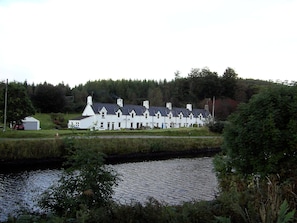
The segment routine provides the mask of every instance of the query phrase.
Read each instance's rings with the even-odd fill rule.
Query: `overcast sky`
[[[107,79],[170,80],[174,78],[174,72],[179,70],[182,77],[186,77],[192,68],[202,68],[207,67],[221,76],[227,67],[233,68],[241,78],[249,78],[265,80],[286,80],[290,81],[297,80],[297,0],[151,0],[108,0],[0,0],[0,82],[6,79],[24,82],[26,80],[30,83],[41,83],[46,82],[56,84],[63,82],[73,87],[79,84],[83,84],[90,80]]]

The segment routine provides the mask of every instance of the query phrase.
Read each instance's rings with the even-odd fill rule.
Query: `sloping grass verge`
[[[36,160],[40,159],[63,158],[66,154],[67,150],[65,149],[68,143],[72,143],[75,147],[80,149],[93,148],[105,154],[110,157],[119,157],[123,158],[132,154],[137,157],[142,154],[156,154],[164,152],[171,153],[177,152],[181,153],[189,151],[196,152],[202,152],[212,148],[219,148],[222,143],[222,138],[104,138],[86,137],[88,138],[45,139],[23,140],[4,140],[0,142],[0,163],[10,162],[12,161],[16,163],[23,160]]]
[[[6,161],[14,161],[26,159],[41,159],[57,157],[62,157],[64,149],[63,141],[61,140],[49,139],[51,140],[7,140],[1,141],[0,146],[0,158],[1,162]]]
[[[96,131],[84,130],[68,129],[60,130],[54,129],[34,131],[18,131],[9,129],[5,132],[0,132],[0,138],[6,139],[7,138],[54,138],[57,134],[61,137],[78,136],[103,136],[107,135],[111,136],[124,135],[138,135],[161,136],[182,136],[186,137],[197,136],[220,136],[219,134],[213,133],[209,131],[207,127],[203,127],[201,128],[186,128],[166,129],[162,129],[140,130],[113,130]]]

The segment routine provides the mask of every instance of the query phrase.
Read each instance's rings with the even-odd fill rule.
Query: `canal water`
[[[212,200],[215,196],[217,192],[217,180],[213,170],[212,157],[202,157],[200,158],[186,158],[155,161],[138,162],[110,165],[120,176],[119,184],[114,189],[113,199],[122,204],[128,204],[132,202],[138,202],[145,203],[151,197],[163,202],[173,205],[188,201],[197,200]],[[0,221],[4,221],[8,215],[16,215],[18,211],[25,208],[31,210],[36,211],[40,210],[37,204],[37,200],[40,196],[39,195],[58,180],[62,172],[58,169],[45,169],[41,170],[22,171],[11,173],[0,173]]]

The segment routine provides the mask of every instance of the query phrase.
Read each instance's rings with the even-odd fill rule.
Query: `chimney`
[[[117,100],[117,104],[119,107],[123,107],[123,99],[119,98]]]
[[[92,101],[92,96],[88,96],[87,99],[87,105],[92,105],[93,104]]]
[[[172,110],[172,103],[171,102],[167,102],[166,104],[166,108],[169,108],[167,109]]]
[[[192,104],[187,104],[186,107],[189,111],[192,111]]]
[[[143,106],[147,109],[149,109],[149,102],[150,101],[146,100],[144,101],[143,102]]]

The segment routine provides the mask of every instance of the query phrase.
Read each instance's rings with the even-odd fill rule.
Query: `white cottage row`
[[[193,109],[191,104],[187,104],[186,108],[174,108],[170,102],[166,103],[166,107],[161,107],[149,106],[149,101],[143,101],[143,105],[124,105],[123,99],[119,98],[116,104],[106,103],[93,103],[91,96],[87,96],[87,104],[82,114],[82,116],[69,120],[68,124],[68,128],[82,129],[105,130],[131,129],[150,128],[176,128],[185,127],[202,126],[209,122],[211,118],[211,115],[207,109]]]

